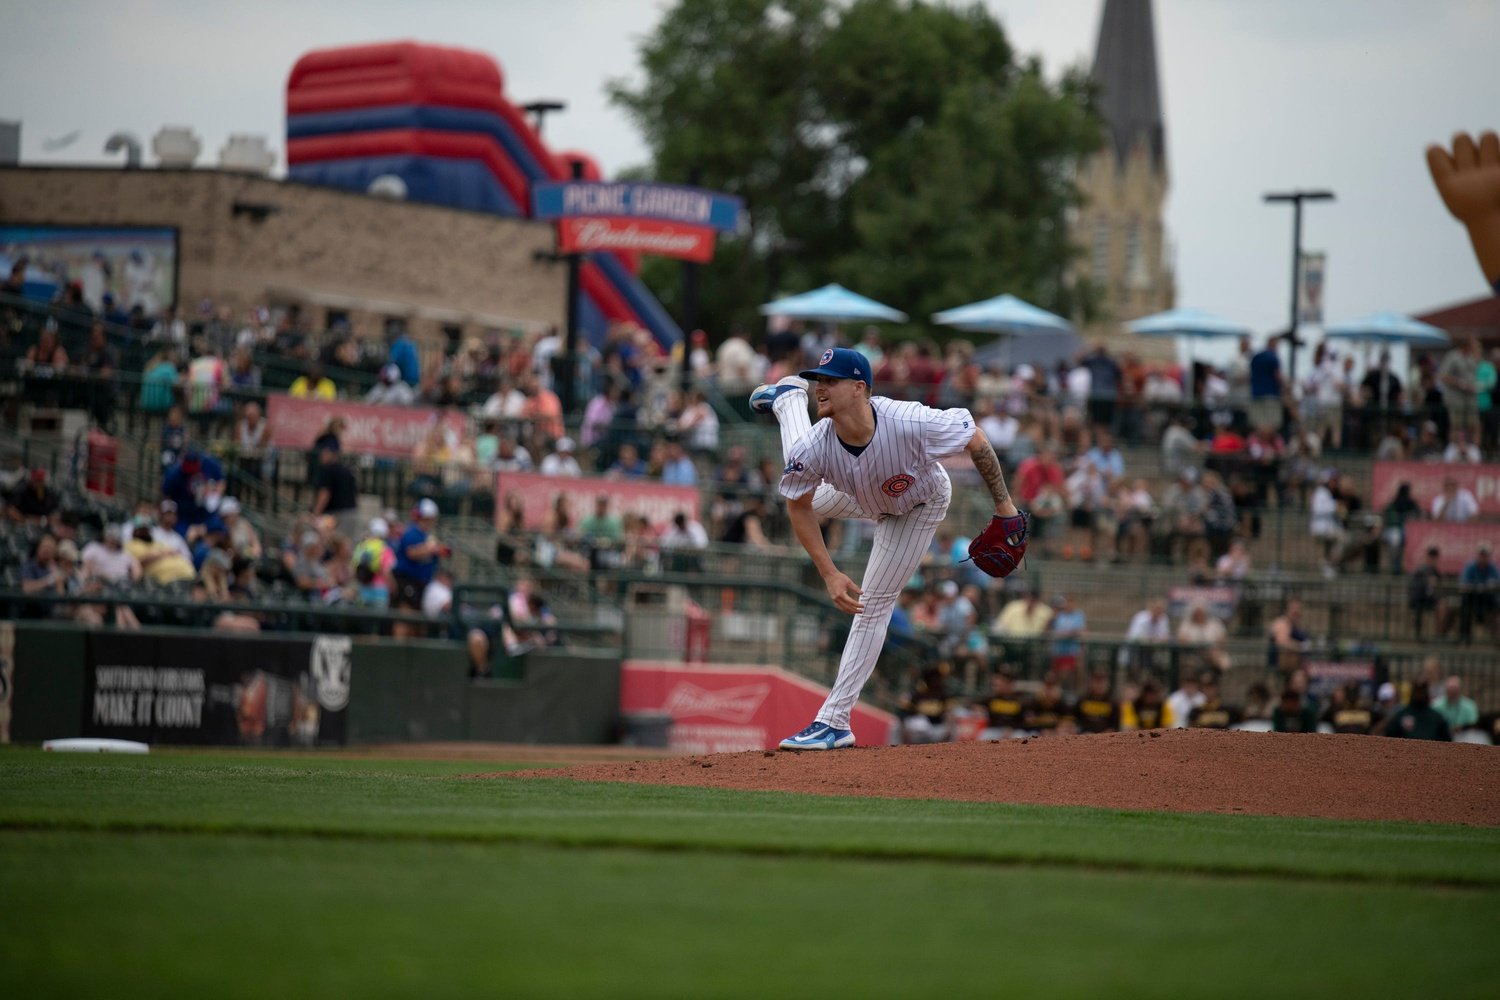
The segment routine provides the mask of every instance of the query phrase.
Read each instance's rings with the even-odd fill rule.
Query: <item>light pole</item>
[[[522,105],[522,109],[534,115],[534,124],[538,137],[542,135],[545,116],[550,113],[564,111],[567,106],[565,102],[553,100],[538,100]]]
[[[1299,295],[1301,260],[1301,214],[1303,201],[1334,201],[1334,193],[1323,190],[1307,191],[1298,191],[1269,193],[1264,195],[1264,202],[1292,202],[1294,210],[1291,300],[1288,332],[1289,350],[1288,383],[1295,386],[1297,348],[1300,342],[1297,337]]]

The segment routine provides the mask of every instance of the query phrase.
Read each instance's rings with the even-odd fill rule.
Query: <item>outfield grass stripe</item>
[[[716,842],[667,836],[632,837],[596,833],[427,830],[360,830],[331,826],[209,822],[99,821],[38,819],[34,820],[0,820],[0,833],[74,833],[193,836],[239,836],[367,843],[423,843],[485,846],[524,845],[576,849],[632,850],[771,858],[876,862],[919,862],[1007,868],[1037,868],[1135,874],[1155,873],[1233,879],[1291,879],[1331,884],[1420,886],[1427,888],[1490,892],[1500,888],[1499,882],[1481,877],[1428,877],[1413,873],[1387,874],[1355,871],[1312,873],[1294,866],[1250,863],[1159,863],[1146,860],[1103,860],[1038,851],[967,851],[854,844],[799,845],[783,843]]]

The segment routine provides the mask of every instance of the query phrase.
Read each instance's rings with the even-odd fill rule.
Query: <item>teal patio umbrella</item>
[[[759,310],[762,315],[831,323],[854,322],[906,322],[907,314],[851,291],[837,284],[830,284],[812,291],[780,299],[761,306]]]
[[[1325,326],[1324,338],[1368,343],[1401,344],[1423,347],[1447,346],[1450,342],[1450,336],[1440,328],[1394,312],[1378,312],[1349,321]]]
[[[1072,332],[1073,328],[1065,319],[1009,294],[1003,294],[993,298],[945,310],[932,315],[932,322],[969,332],[1009,334]]]

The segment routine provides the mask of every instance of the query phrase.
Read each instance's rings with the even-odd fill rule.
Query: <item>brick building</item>
[[[417,339],[432,341],[481,334],[484,330],[540,328],[565,324],[566,268],[548,259],[555,243],[551,225],[209,169],[127,169],[0,167],[0,218],[9,223],[168,226],[179,229],[179,305],[185,312],[204,299],[239,310],[257,305],[300,306],[314,329],[345,318],[355,330],[378,335],[388,317],[402,318]]]

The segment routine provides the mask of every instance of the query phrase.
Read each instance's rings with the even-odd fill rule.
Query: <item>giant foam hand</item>
[[[1500,294],[1500,137],[1492,130],[1480,135],[1478,143],[1466,133],[1455,134],[1451,153],[1439,145],[1429,146],[1426,153],[1429,167],[1438,190],[1449,211],[1466,226],[1482,271],[1496,292]]]

